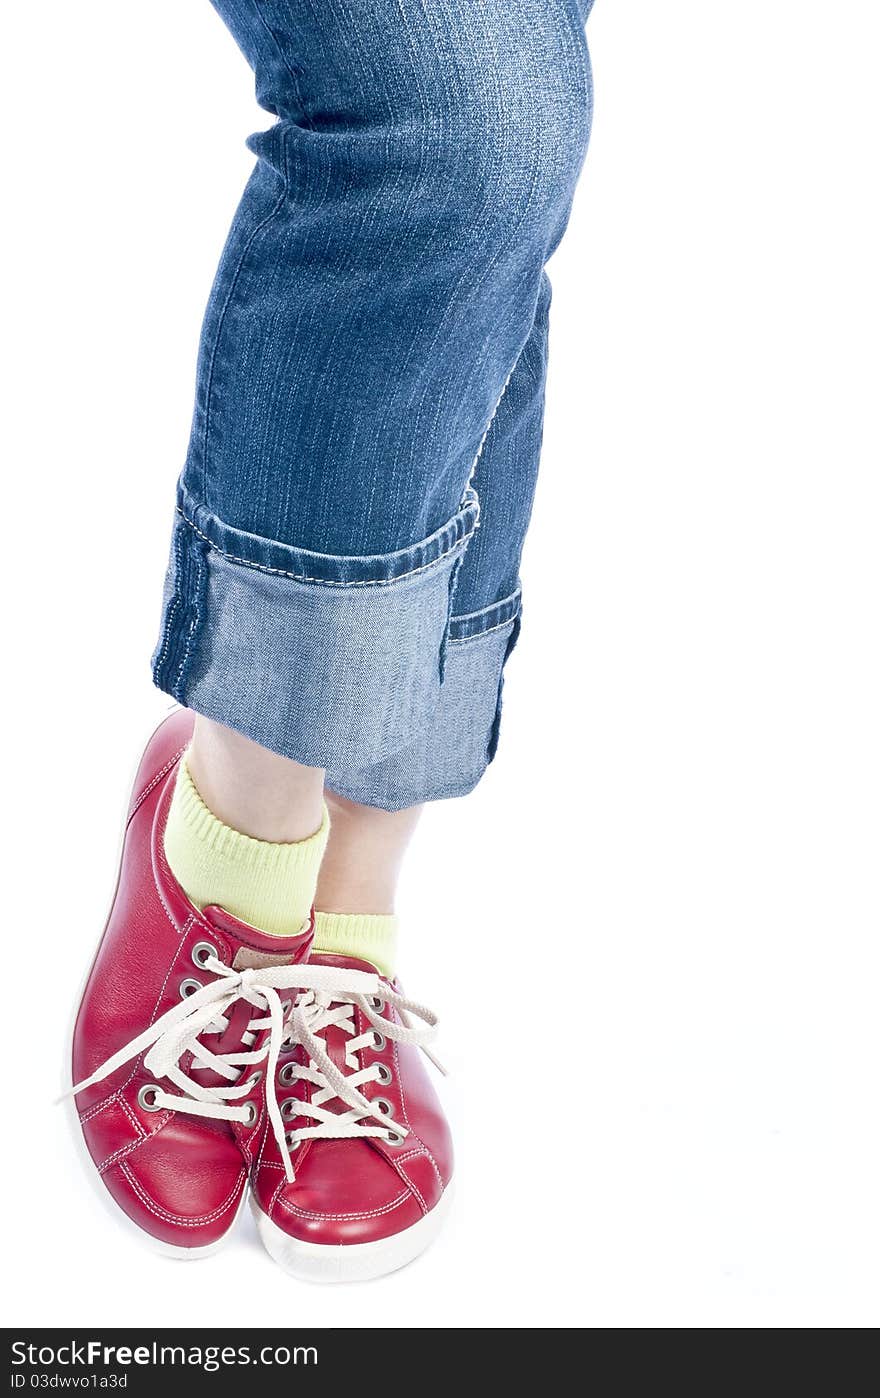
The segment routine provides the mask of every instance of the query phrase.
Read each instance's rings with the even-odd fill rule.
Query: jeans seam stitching
[[[175,586],[165,620],[165,629],[161,651],[156,662],[155,669],[157,674],[161,674],[163,666],[166,660],[171,639],[173,623],[180,605],[179,589]],[[175,581],[179,576],[181,566],[180,562],[181,546],[179,539],[175,539],[172,546]]]
[[[202,443],[202,496],[207,502],[208,454],[208,444],[211,414],[211,398],[214,381],[216,363],[223,326],[247,257],[258,236],[275,218],[283,206],[289,191],[289,174],[287,152],[286,130],[282,126],[279,136],[281,147],[283,174],[282,188],[274,207],[253,230],[243,249],[230,284],[229,289],[218,318],[205,392],[205,422]]]
[[[450,638],[448,644],[451,645],[463,644],[471,641],[475,641],[514,624],[517,618],[516,614],[505,621],[486,629],[465,637],[458,637]]]
[[[180,687],[186,670],[196,629],[201,618],[200,595],[203,573],[203,562],[200,551],[196,559],[197,570],[194,582],[190,590],[193,597],[192,619],[189,626],[182,658],[176,676],[173,691],[176,695]]]
[[[317,578],[300,574],[262,564],[230,554],[220,547],[193,522],[178,505],[177,512],[186,524],[213,550],[229,561],[262,572],[285,577],[294,581],[315,584],[325,587],[355,587],[390,586],[405,579],[437,567],[455,557],[469,541],[472,531],[462,537],[444,553],[430,562],[391,578],[343,580]]]
[[[468,613],[454,614],[452,620],[460,622],[475,618],[518,601],[521,597],[522,588],[518,587],[515,591],[496,602]]]

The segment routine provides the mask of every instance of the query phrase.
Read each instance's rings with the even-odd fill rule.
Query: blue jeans
[[[180,702],[299,762],[327,768],[328,786],[353,800],[390,809],[469,791],[480,778],[497,745],[502,672],[520,625],[519,561],[532,503],[540,448],[550,292],[544,266],[564,231],[589,134],[593,90],[583,26],[592,0],[212,0],[255,70],[258,99],[278,120],[248,142],[257,159],[224,250],[203,326],[192,437],[179,488],[161,635],[153,661],[155,682]]]

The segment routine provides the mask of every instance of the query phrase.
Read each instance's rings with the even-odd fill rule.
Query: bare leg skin
[[[273,843],[293,843],[306,839],[320,828],[323,817],[323,769],[305,766],[278,755],[224,726],[197,715],[187,763],[191,777],[204,803],[219,820],[242,834]]]
[[[403,858],[422,811],[423,806],[415,806],[399,812],[388,812],[352,802],[327,790],[325,794],[331,821],[330,838],[321,868],[315,905],[323,912],[381,915],[391,915],[394,911],[396,887]]]

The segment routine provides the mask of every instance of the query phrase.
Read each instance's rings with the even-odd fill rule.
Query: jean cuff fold
[[[302,763],[348,773],[371,767],[416,741],[438,706],[444,665],[459,644],[449,625],[456,571],[479,519],[476,493],[468,491],[458,511],[434,534],[408,547],[384,555],[347,557],[321,554],[248,533],[226,524],[181,487],[165,590],[162,629],[152,664],[156,684],[184,705]]]
[[[520,631],[521,597],[519,589],[514,594],[480,611],[451,617],[443,683],[437,705],[414,740],[376,764],[357,769],[330,767],[326,773],[329,788],[350,800],[388,810],[399,810],[422,802],[466,795],[477,785],[495,755],[500,728],[504,666],[516,643]]]

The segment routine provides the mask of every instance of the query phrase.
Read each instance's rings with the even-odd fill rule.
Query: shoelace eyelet
[[[373,1100],[371,1105],[382,1114],[389,1117],[393,1116],[393,1104],[385,1098],[377,1098]]]
[[[137,1098],[138,1104],[145,1112],[155,1112],[161,1110],[160,1106],[155,1099],[159,1089],[157,1085],[153,1084],[145,1084],[140,1088]]]
[[[181,1088],[181,1097],[170,1096],[155,1081],[140,1085],[136,1104],[145,1112],[178,1112],[236,1121],[249,1131],[255,1131],[264,1114],[256,1086],[263,1074],[234,1062],[243,1049],[252,1050],[258,1030],[269,1030],[268,1058],[271,1063],[283,1044],[291,1043],[293,1053],[308,1052],[310,1069],[300,1068],[301,1060],[279,1065],[277,1079],[267,1085],[269,1115],[287,1174],[291,1174],[287,1146],[295,1148],[313,1139],[370,1138],[398,1147],[407,1137],[407,1128],[393,1119],[393,1126],[376,1126],[391,1114],[383,1102],[376,1110],[350,1080],[354,1076],[391,1085],[394,1068],[379,1060],[365,1073],[346,1048],[346,1067],[355,1068],[354,1075],[341,1070],[320,1032],[335,1027],[342,1034],[357,1038],[359,1023],[365,1031],[360,1046],[380,1053],[398,1040],[424,1047],[436,1027],[436,1016],[395,992],[362,998],[363,975],[341,970],[338,980],[321,967],[314,976],[308,968],[294,970],[291,979],[301,993],[291,1000],[303,1009],[294,1015],[298,1028],[287,1022],[282,1029],[273,995],[292,972],[287,968],[267,968],[264,984],[253,971],[239,972],[216,956],[217,979],[182,978],[179,983],[181,1002],[168,1009],[146,1032],[108,1058],[97,1071],[70,1090],[75,1094],[102,1080],[149,1048],[150,1071],[161,1082],[168,1076]],[[314,1119],[318,1125],[284,1131],[275,1084],[291,1085],[304,1076],[317,1085],[325,1099],[338,1095],[344,1106],[342,1137],[338,1137],[333,1112],[314,1107],[313,1099],[293,1098],[284,1115]],[[216,1034],[218,1022],[225,1028],[230,1005],[244,999],[255,1007],[237,1052],[217,1052],[202,1045],[199,1034]],[[239,1068],[226,1082],[206,1087],[198,1078],[190,1079],[182,1068],[182,1059],[194,1071],[210,1066],[215,1056],[221,1065]],[[191,949],[199,970],[217,952],[207,941]],[[417,1031],[397,1015],[398,1008],[424,1019],[427,1029]],[[357,1005],[368,1012],[369,1028],[357,1016]],[[374,1008],[388,1010],[389,1018],[376,1020]],[[187,998],[196,998],[200,1006],[186,1010]],[[385,1035],[376,1025],[386,1024]]]
[[[280,1112],[283,1119],[288,1120],[297,1115],[296,1108],[296,1099],[286,1099],[280,1106]]]

